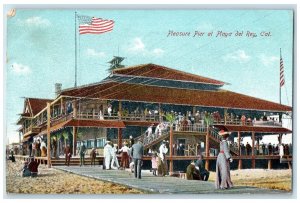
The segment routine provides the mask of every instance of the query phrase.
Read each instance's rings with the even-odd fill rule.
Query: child
[[[31,176],[31,173],[29,169],[28,168],[28,162],[26,161],[25,160],[24,165],[21,172],[21,177],[27,177]]]
[[[156,173],[157,169],[157,165],[158,159],[157,154],[155,151],[152,156],[151,163],[152,161],[152,171],[154,176],[158,175]]]

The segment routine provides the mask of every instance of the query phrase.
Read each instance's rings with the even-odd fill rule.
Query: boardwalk
[[[68,167],[64,166],[56,166],[52,168],[54,168],[68,172],[88,177],[123,185],[145,191],[146,193],[161,194],[215,194],[219,193],[226,194],[258,194],[262,195],[271,194],[290,194],[284,191],[263,189],[253,187],[237,186],[231,189],[225,190],[216,190],[214,187],[214,183],[201,181],[188,180],[172,177],[160,177],[154,176],[148,171],[142,171],[142,179],[135,179],[133,174],[128,171],[121,170],[103,170],[98,166],[94,167],[88,166],[81,167],[77,166],[72,166]]]

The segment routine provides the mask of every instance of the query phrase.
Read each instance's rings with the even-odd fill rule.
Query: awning
[[[72,120],[69,120],[65,121],[56,125],[51,127],[50,130],[50,132],[53,132],[61,129],[65,127],[67,123],[71,121]],[[42,131],[36,136],[38,136],[42,135],[47,134],[47,129],[46,129]]]
[[[125,128],[125,125],[123,121],[121,121],[115,120],[117,121],[109,120],[101,120],[83,119],[74,119],[70,121],[64,126],[67,127],[73,127],[71,126],[80,127],[92,127],[109,128]]]
[[[259,126],[254,126],[236,125],[213,125],[216,127],[220,129],[222,129],[231,132],[247,132],[264,133],[281,133],[283,134],[292,133],[292,131],[286,128],[280,127]]]

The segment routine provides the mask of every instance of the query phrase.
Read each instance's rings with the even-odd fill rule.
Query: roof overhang
[[[254,126],[236,125],[214,125],[215,127],[231,132],[248,132],[263,133],[280,134],[285,134],[292,133],[292,131],[286,128],[280,127],[261,126]]]
[[[123,121],[104,120],[99,120],[83,119],[73,119],[66,124],[65,123],[65,127],[69,127],[73,126],[78,127],[91,127],[108,128],[125,128],[125,125]]]

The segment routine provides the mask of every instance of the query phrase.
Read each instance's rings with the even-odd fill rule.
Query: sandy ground
[[[138,190],[121,185],[101,181],[90,178],[80,176],[51,168],[47,168],[44,164],[39,166],[39,176],[35,178],[27,177],[21,177],[20,174],[22,166],[22,162],[17,160],[16,164],[9,161],[6,164],[6,189],[7,193],[30,194],[144,194],[143,192]],[[254,169],[246,169],[242,170],[237,170],[231,171],[232,180],[234,185],[239,186],[251,186],[263,188],[276,189],[291,191],[292,187],[292,170],[276,170]],[[215,182],[215,173],[211,171],[209,181]]]
[[[39,176],[35,178],[27,177],[21,177],[20,174],[22,166],[22,162],[17,160],[17,162],[13,163],[11,161],[7,161],[6,166],[6,189],[7,193],[30,194],[143,194],[143,192],[138,190],[121,185],[116,185],[118,184],[104,182],[90,178],[83,177],[73,174],[50,168],[44,165],[39,165]]]
[[[262,188],[274,189],[278,189],[287,191],[291,191],[292,189],[292,170],[288,169],[284,170],[277,170],[257,169],[245,169],[241,170],[235,170],[231,171],[231,178],[234,185],[239,186],[252,186]],[[209,181],[215,181],[215,174],[216,173],[212,172],[210,174]]]

